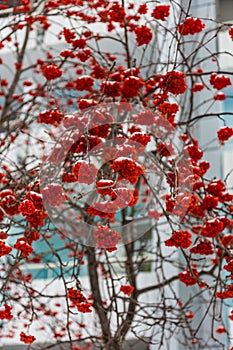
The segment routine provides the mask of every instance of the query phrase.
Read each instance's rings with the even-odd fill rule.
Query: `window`
[[[233,15],[232,17],[233,11],[233,4],[232,0],[217,0],[216,3],[217,7],[217,11],[216,11],[218,18],[216,19],[220,22],[232,21]]]
[[[223,111],[225,112],[232,113],[233,109],[233,87],[231,86],[224,90],[227,97],[226,100],[223,101]],[[227,115],[224,118],[227,126],[233,127],[233,115]]]
[[[87,265],[85,264],[78,266],[74,266],[74,258],[69,254],[73,251],[66,247],[66,243],[68,246],[71,242],[67,239],[61,239],[61,237],[54,227],[49,227],[45,228],[44,234],[48,234],[46,240],[42,237],[39,241],[34,241],[32,244],[35,254],[37,254],[43,259],[38,263],[30,263],[21,264],[21,269],[25,274],[29,273],[33,275],[33,279],[42,279],[59,278],[59,276],[63,276],[68,279],[74,272],[78,272],[73,270],[77,268],[79,269],[79,276],[87,276]],[[17,238],[22,237],[24,232],[21,228],[24,226],[24,222],[20,221],[21,226],[15,225],[11,230],[8,241],[12,247],[15,243]],[[82,249],[77,243],[77,252]],[[33,253],[28,258],[34,258]],[[62,261],[62,268],[60,262]]]

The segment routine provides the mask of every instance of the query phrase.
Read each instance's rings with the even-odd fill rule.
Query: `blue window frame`
[[[73,243],[68,239],[61,239],[60,235],[52,225],[44,229],[51,237],[47,241],[42,237],[37,241],[33,241],[32,246],[36,254],[43,258],[40,263],[22,263],[21,268],[25,273],[30,273],[33,275],[33,279],[45,279],[61,277],[68,278],[73,274],[78,272],[78,276],[87,276],[87,268],[86,264],[80,265],[77,262],[78,267],[73,265],[74,258],[68,255],[71,251],[70,249],[65,247],[66,242],[68,244]],[[24,226],[25,222],[19,218],[20,225],[15,224],[11,230],[9,236],[8,242],[12,247],[15,243],[17,238],[23,236],[22,224]],[[77,245],[77,251],[81,250],[81,246]],[[29,258],[33,258],[32,254]],[[77,271],[73,270],[75,269],[80,269]],[[60,266],[62,261],[62,267]]]
[[[231,86],[224,90],[224,94],[225,93],[227,97],[226,100],[223,101],[223,110],[224,112],[233,113],[233,87]],[[225,115],[224,119],[227,126],[233,127],[233,115]]]

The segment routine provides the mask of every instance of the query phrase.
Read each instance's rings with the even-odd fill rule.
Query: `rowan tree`
[[[225,28],[232,40],[233,26],[215,22],[210,18],[195,18],[192,14],[193,0],[186,6],[176,1],[156,2],[58,0],[38,1],[20,0],[10,6],[8,1],[1,1],[2,14],[0,64],[1,129],[0,214],[1,299],[2,341],[11,338],[28,345],[30,349],[51,349],[58,345],[62,348],[73,350],[94,348],[116,350],[125,349],[127,336],[142,341],[155,349],[173,349],[175,341],[180,349],[227,348],[233,316],[229,307],[233,297],[233,270],[232,195],[226,178],[219,178],[210,172],[212,165],[204,155],[211,143],[202,150],[195,132],[204,119],[219,120],[222,125],[215,133],[214,140],[221,148],[233,135],[233,128],[227,125],[224,118],[228,112],[224,111],[221,102],[227,98],[225,88],[231,85],[231,72],[221,70],[220,60],[222,53],[210,49],[219,31]],[[50,272],[50,278],[38,280],[45,270]]]

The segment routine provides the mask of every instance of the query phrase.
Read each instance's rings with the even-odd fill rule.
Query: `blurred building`
[[[215,176],[223,178],[229,173],[228,179],[229,184],[233,186],[233,174],[231,173],[233,166],[233,143],[229,142],[226,147],[220,147],[217,141],[216,136],[217,130],[223,125],[222,121],[213,116],[194,125],[194,132],[200,143],[200,147],[204,148],[208,146],[208,150],[206,154],[206,160],[210,161],[213,166],[209,176]],[[202,0],[193,0],[190,12],[194,17],[213,18],[213,29],[218,25],[216,21],[233,21],[233,0],[209,0],[207,3]],[[37,43],[42,40],[44,49],[50,49],[59,52],[65,44],[57,41],[56,37],[45,33],[42,38],[39,28],[37,32],[36,29],[29,40],[26,57],[26,64],[34,60],[42,54],[37,51]],[[35,282],[38,288],[42,288],[46,282],[56,276],[58,266],[58,262],[52,257],[47,257],[49,259],[42,264],[35,264],[25,267],[26,270],[34,275]],[[227,36],[226,31],[221,31],[215,41],[209,45],[208,50],[213,53],[213,59],[218,51],[233,52],[233,43]],[[153,273],[153,266],[149,264],[145,269],[141,275],[141,283],[143,286],[150,285],[154,277]],[[215,105],[207,112],[209,113],[224,110],[233,110],[233,99],[228,99],[222,104]],[[149,348],[141,342],[129,344],[134,341],[129,339],[125,345],[124,350],[132,349],[137,350],[142,350],[147,349],[156,350],[157,348],[152,346]],[[222,69],[225,70],[233,69],[233,59],[228,53],[219,60]],[[205,93],[200,94],[200,100],[196,100],[197,109],[196,113],[202,113],[201,101],[212,97],[211,93],[205,89]],[[0,346],[0,350],[26,350],[26,345],[11,345],[6,345]],[[4,9],[0,11],[0,21],[9,21],[10,10]],[[14,62],[13,53],[6,49],[2,54],[7,62]],[[84,285],[88,283],[87,268],[83,266],[80,276]],[[56,23],[54,20],[54,31],[60,30],[60,20],[64,27],[69,24],[62,19],[58,17]],[[212,344],[202,345],[197,349],[210,350],[222,348]],[[204,337],[205,332],[209,327],[209,320],[207,316],[200,331]],[[184,299],[189,297],[185,289],[179,285],[179,293]],[[176,344],[174,340],[174,345],[173,350],[187,350],[187,348]],[[208,71],[216,71],[216,65],[214,61],[211,66],[208,61]],[[180,0],[183,7],[189,7],[189,0]],[[63,259],[67,259],[67,276],[69,276],[69,262],[64,251]],[[203,300],[199,299],[200,306],[204,315],[206,309],[206,305],[201,305]],[[233,127],[233,122],[230,117],[226,117],[225,122]],[[191,52],[195,50],[195,44],[191,44],[187,49]],[[205,48],[202,49],[196,59],[200,59],[202,54],[205,55]],[[233,88],[226,91],[229,96],[233,96]],[[10,3],[13,8],[18,0],[11,0]],[[148,299],[153,300],[154,296],[151,292],[148,296]],[[51,285],[51,290],[55,288],[59,289],[59,285]],[[52,348],[58,350],[66,350],[66,347]],[[43,250],[43,243],[36,248]],[[0,67],[0,73],[3,73],[4,67]],[[57,248],[58,241],[53,244]],[[32,348],[37,349],[36,345]],[[0,3],[6,3],[2,0]],[[164,346],[162,349],[167,350]]]

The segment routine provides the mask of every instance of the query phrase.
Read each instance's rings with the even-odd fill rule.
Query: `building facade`
[[[209,176],[224,178],[229,174],[228,179],[229,185],[233,186],[233,174],[231,173],[233,165],[233,152],[230,145],[225,148],[221,148],[216,139],[216,132],[222,125],[222,121],[214,117],[198,123],[193,126],[195,134],[200,143],[200,147],[204,148],[208,146],[208,150],[206,154],[206,160],[210,161],[214,166]],[[30,266],[25,266],[25,271],[33,274],[34,278],[35,288],[42,291],[47,284],[46,291],[56,294],[61,288],[60,282],[52,283],[53,277],[58,274],[58,262],[51,257],[47,257],[39,264],[30,264]],[[38,26],[38,30],[33,32],[28,42],[27,53],[25,57],[25,64],[27,65],[42,54],[38,50],[37,43],[42,40],[43,44],[44,56],[48,50],[55,55],[65,47],[64,42],[58,42],[56,36],[44,33],[42,37]],[[222,11],[231,7],[231,1],[220,1],[210,0],[207,5],[201,0],[192,0],[191,14],[196,17],[213,18],[213,29],[217,26],[215,19],[220,18],[226,20],[230,20],[228,11]],[[228,52],[233,49],[233,43],[226,39],[226,33],[222,31],[216,41],[212,41],[208,49],[212,53],[214,58],[218,50]],[[145,349],[157,350],[158,347],[152,345],[149,347],[141,342],[136,342],[133,334],[129,334],[129,339],[124,348],[126,350],[130,349],[141,350]],[[149,262],[140,276],[140,284],[144,286],[150,285],[154,277],[153,271],[155,267]],[[8,340],[4,339],[5,344],[0,347],[1,350],[18,350],[25,349],[25,346],[15,344],[16,340],[9,338]],[[220,63],[222,70],[231,68],[231,57],[228,53],[225,57],[220,59]],[[80,279],[83,285],[88,287],[89,283],[88,281],[87,270],[84,264],[80,271]],[[14,63],[15,58],[10,49],[7,49],[1,52],[5,61]],[[232,108],[220,103],[212,106],[209,112],[214,114],[226,108]],[[65,20],[58,17],[54,18],[53,31],[55,34],[61,30],[60,23]],[[182,288],[177,284],[177,292],[184,300],[191,297],[187,293],[187,289]],[[203,325],[199,331],[204,339],[205,333],[209,326],[209,320],[208,316],[204,320]],[[213,349],[218,347],[210,343],[206,344],[199,345],[199,349]],[[173,346],[172,350],[179,350],[188,349],[185,345],[183,347],[174,340]],[[202,114],[202,109],[201,100],[196,99],[196,113]],[[67,264],[67,278],[69,278],[69,261],[64,250],[62,258]],[[206,310],[206,305],[200,297],[198,308],[202,309],[203,316]],[[156,298],[156,293],[151,292],[147,294],[145,298],[152,301]],[[208,61],[208,71],[216,71],[216,64],[213,60],[211,67]],[[204,95],[202,93],[200,99],[207,99],[212,97],[207,89]],[[207,47],[203,47],[203,56],[201,50],[195,60],[200,60],[204,57],[204,53]],[[195,44],[192,43],[187,49],[190,53],[195,52]],[[60,241],[56,240],[52,243],[56,249],[60,249],[59,242]],[[44,250],[43,242],[37,243],[37,249]],[[189,1],[184,0],[180,2],[184,7],[188,7]],[[89,324],[94,325],[95,320],[88,316]],[[6,11],[1,21],[8,21],[10,17],[6,17]],[[69,26],[68,20],[62,23],[62,27]],[[5,67],[0,67],[0,72],[3,76]],[[109,49],[108,41],[102,49]],[[52,349],[62,349],[66,350],[66,346]],[[112,49],[121,50],[117,45]],[[166,345],[160,347],[162,349],[167,350]],[[26,71],[24,79],[29,78]],[[49,337],[45,331],[44,338]],[[34,346],[29,349],[37,349],[36,345]],[[230,339],[226,340],[230,347]],[[99,30],[101,32],[102,28],[100,23]],[[173,271],[168,271],[172,274],[175,271],[175,267]],[[147,333],[151,336],[151,330]],[[199,44],[197,36],[197,45]],[[11,79],[9,71],[9,80]],[[33,333],[36,334],[36,328]],[[219,45],[223,45],[222,49]],[[38,129],[36,133],[38,136]]]

